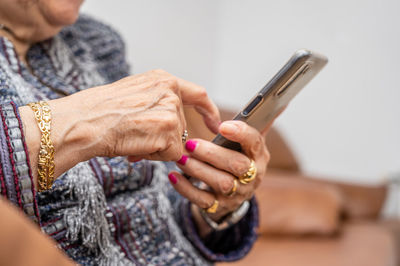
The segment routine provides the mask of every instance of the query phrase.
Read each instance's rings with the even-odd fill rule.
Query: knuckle
[[[200,208],[205,209],[209,208],[212,204],[213,203],[208,202],[205,198],[205,197],[198,196],[196,202],[198,203],[196,203]]]
[[[177,95],[179,91],[179,86],[178,81],[175,77],[171,76],[169,76],[160,80],[159,81],[163,88],[171,91],[173,93],[171,94]]]
[[[201,87],[198,89],[198,97],[203,99],[208,98],[208,94],[205,88]]]
[[[168,84],[171,89],[176,89],[178,86],[178,82],[177,78],[176,78],[173,76],[169,76],[163,80],[164,82]]]
[[[165,70],[161,69],[154,69],[150,71],[150,73],[157,74],[167,74],[167,72]]]
[[[176,110],[177,109],[180,108],[181,104],[181,100],[179,96],[177,94],[173,94],[171,97],[171,102],[174,106]]]
[[[229,178],[222,178],[224,179],[220,179],[219,184],[218,182],[220,191],[224,194],[228,194],[231,190],[233,186],[233,180]]]
[[[183,153],[183,151],[181,149],[177,148],[175,149],[171,152],[171,156],[170,156],[169,160],[173,161],[177,161],[182,157]]]
[[[161,141],[156,148],[160,155],[162,159],[162,160],[169,161],[176,161],[180,159],[182,157],[183,153],[183,148],[178,143],[178,146],[175,142],[167,141]]]
[[[163,129],[170,131],[171,130],[175,130],[177,127],[179,123],[178,120],[178,116],[177,118],[176,113],[170,112],[166,113],[160,119],[163,126]]]
[[[257,136],[258,137],[254,138],[253,146],[257,148],[261,148],[265,147],[264,143],[264,139],[261,134],[257,134]]]
[[[153,153],[156,152],[164,152],[162,151],[166,150],[167,144],[166,146],[166,141],[162,138],[161,137],[158,141],[153,144]]]
[[[265,150],[265,145],[264,138],[260,135],[262,134],[256,134],[258,135],[253,138],[252,139],[251,137],[252,141],[250,145],[250,150],[251,154],[259,156],[260,154],[264,153],[263,150]],[[262,158],[265,159],[264,155],[263,154]]]
[[[249,159],[243,156],[236,156],[238,157],[233,160],[230,160],[229,163],[229,168],[232,174],[239,176],[246,172],[248,169],[250,164],[249,163]]]

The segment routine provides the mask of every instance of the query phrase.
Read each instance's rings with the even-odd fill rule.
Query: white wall
[[[329,175],[346,181],[371,183],[380,181],[385,173],[400,170],[400,91],[397,78],[400,74],[400,17],[396,14],[400,8],[400,2],[388,0],[377,1],[345,0],[327,1],[305,0],[301,1],[291,0],[270,1],[262,0],[172,0],[122,1],[86,0],[83,10],[110,23],[124,35],[129,51],[129,59],[133,64],[135,72],[142,72],[154,68],[161,68],[207,87],[213,99],[221,105],[239,108],[280,68],[297,48],[309,48],[325,54],[331,59],[329,65],[306,88],[295,100],[278,120],[277,125],[287,137],[295,149],[306,171],[313,173]]]
[[[121,33],[127,45],[129,61],[133,67],[133,72],[140,73],[156,68],[161,68],[186,79],[203,85],[208,88],[213,87],[215,75],[215,63],[217,26],[217,10],[213,1],[181,0],[148,0],[144,1],[136,0],[117,1],[103,0],[86,0],[81,11],[92,15],[110,24]]]

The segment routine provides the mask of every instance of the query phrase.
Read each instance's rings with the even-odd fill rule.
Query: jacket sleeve
[[[39,213],[36,198],[36,193],[33,182],[31,169],[30,169],[28,152],[24,137],[23,126],[19,114],[17,106],[12,102],[7,103],[2,103],[0,106],[0,114],[1,118],[0,127],[0,142],[1,146],[0,159],[1,164],[0,171],[0,193],[19,208],[25,212],[27,216],[36,222],[39,222]]]
[[[250,203],[250,207],[246,215],[236,224],[222,231],[213,231],[203,239],[199,236],[190,211],[190,205],[187,201],[181,205],[181,225],[186,236],[205,258],[214,262],[227,262],[239,260],[245,256],[251,249],[257,238],[256,228],[258,227],[258,208],[255,198],[253,198]]]

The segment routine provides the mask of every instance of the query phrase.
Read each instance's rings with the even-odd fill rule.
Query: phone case
[[[319,71],[325,66],[328,61],[326,57],[317,53],[303,49],[297,51],[272,79],[265,85],[233,119],[243,121],[247,123],[261,132],[276,116],[297,94],[310,80],[314,78]],[[234,150],[241,151],[241,147],[239,143],[231,142],[219,134],[214,138],[213,142],[224,147]]]

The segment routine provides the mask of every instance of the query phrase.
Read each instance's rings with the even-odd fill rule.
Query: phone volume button
[[[248,116],[257,106],[263,100],[263,96],[261,95],[259,95],[255,97],[242,112],[243,117],[244,116]]]

